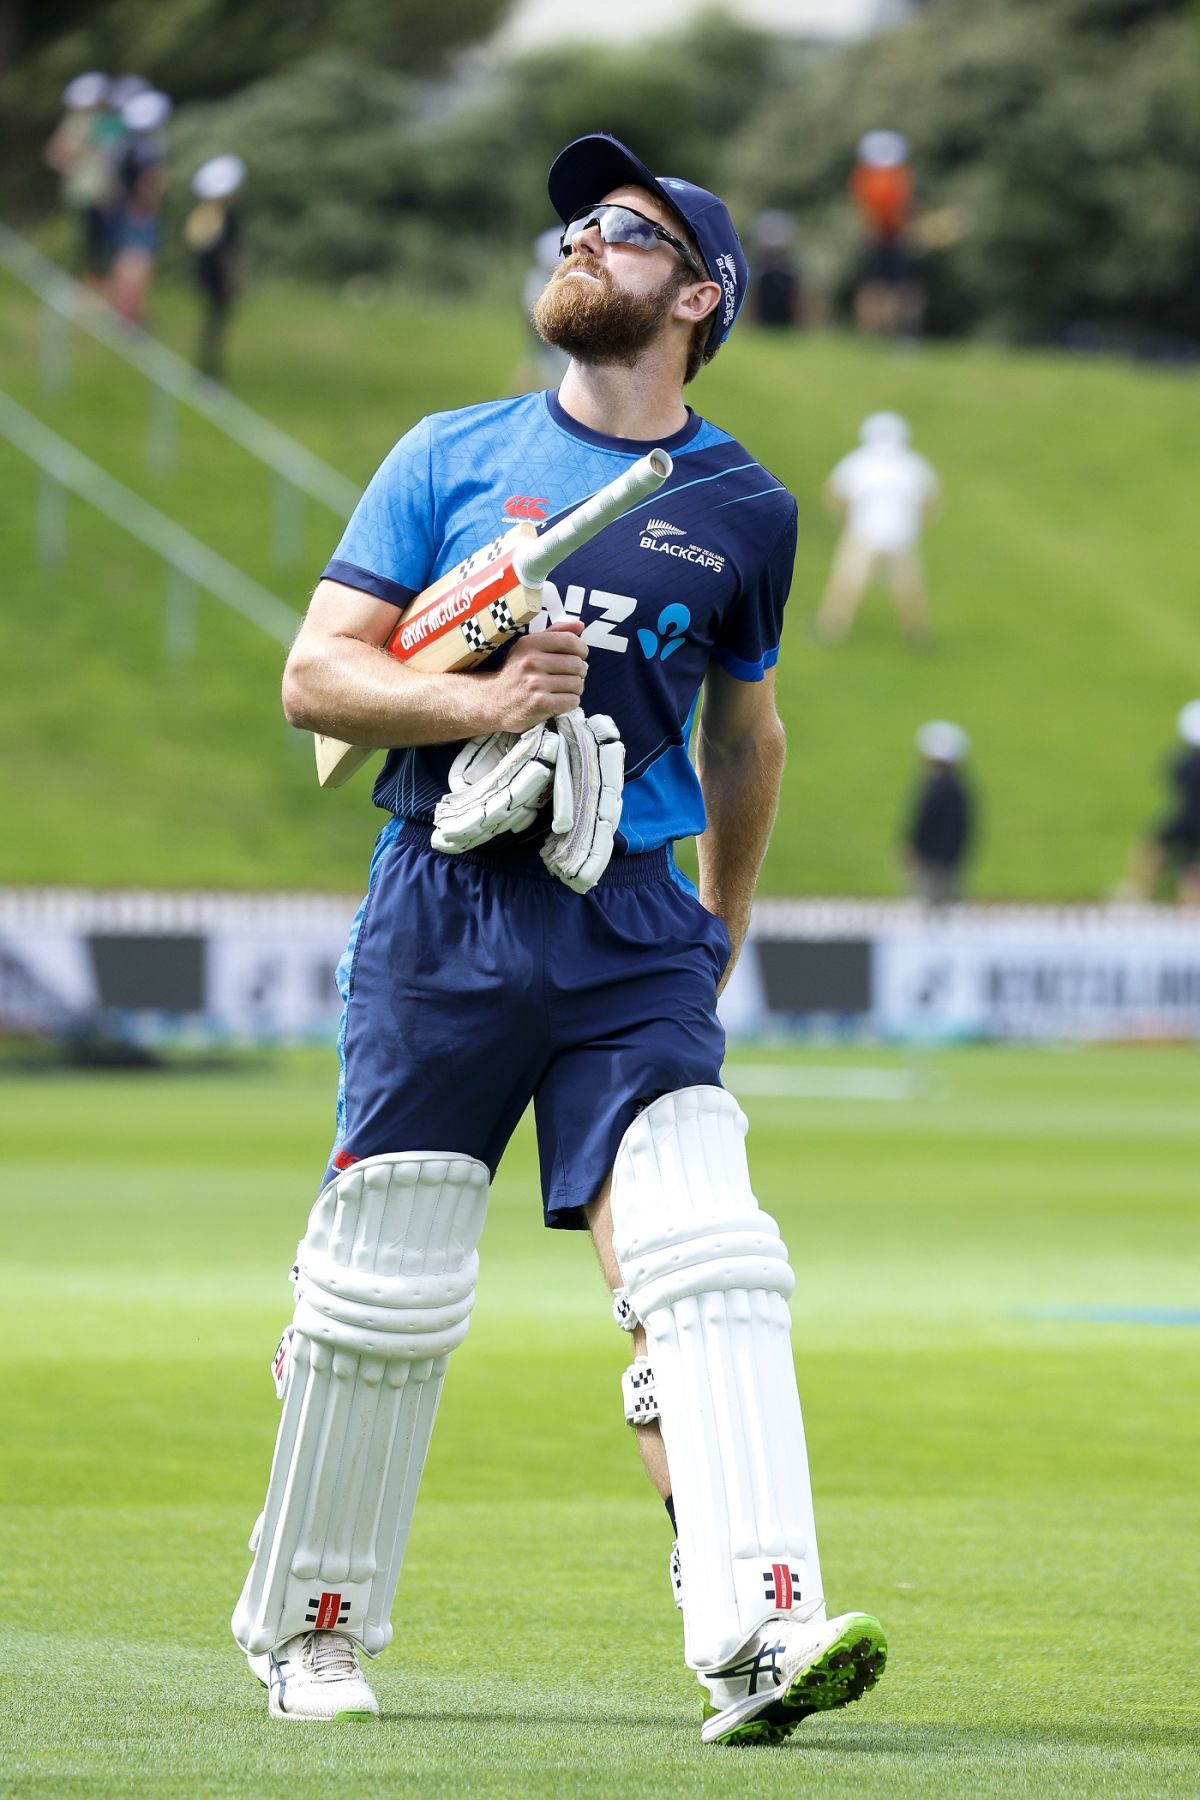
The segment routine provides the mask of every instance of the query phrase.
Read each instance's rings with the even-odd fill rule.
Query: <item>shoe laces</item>
[[[318,1631],[309,1634],[302,1655],[304,1663],[318,1680],[332,1681],[358,1678],[360,1671],[352,1642],[341,1633]]]

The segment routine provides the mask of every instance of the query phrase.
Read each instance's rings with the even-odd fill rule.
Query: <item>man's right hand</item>
[[[561,620],[534,634],[525,636],[513,646],[501,668],[489,677],[491,688],[488,710],[495,722],[492,728],[519,733],[579,706],[585,680],[588,651],[581,620]]]

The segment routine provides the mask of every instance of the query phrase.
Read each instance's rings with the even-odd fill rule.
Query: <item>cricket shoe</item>
[[[777,1616],[765,1622],[725,1669],[699,1675],[708,1691],[701,1734],[702,1743],[773,1744],[783,1742],[806,1716],[850,1704],[878,1682],[886,1661],[886,1639],[880,1623],[868,1614],[856,1612],[827,1619]]]
[[[294,1636],[268,1653],[247,1655],[250,1670],[268,1687],[270,1717],[319,1720],[356,1719],[378,1716],[380,1709],[375,1696],[359,1668],[355,1646],[344,1634],[330,1631],[311,1631]]]

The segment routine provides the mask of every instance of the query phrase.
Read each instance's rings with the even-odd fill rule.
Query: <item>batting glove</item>
[[[572,890],[583,895],[600,879],[612,856],[615,830],[621,818],[624,769],[624,747],[613,719],[600,713],[588,719],[579,708],[557,718],[560,747],[553,774],[553,813],[550,833],[540,853],[545,866]]]
[[[533,823],[553,778],[561,743],[551,721],[518,735],[501,731],[467,741],[454,759],[449,770],[449,790],[435,807],[432,848],[449,853],[460,853],[487,842],[503,832],[520,831]]]

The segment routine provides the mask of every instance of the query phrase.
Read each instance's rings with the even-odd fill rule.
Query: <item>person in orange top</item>
[[[923,298],[909,241],[915,187],[908,163],[908,143],[899,132],[874,129],[861,138],[849,186],[864,227],[866,242],[854,299],[855,319],[859,330],[868,335],[891,336],[901,333],[912,334],[919,328]]]

